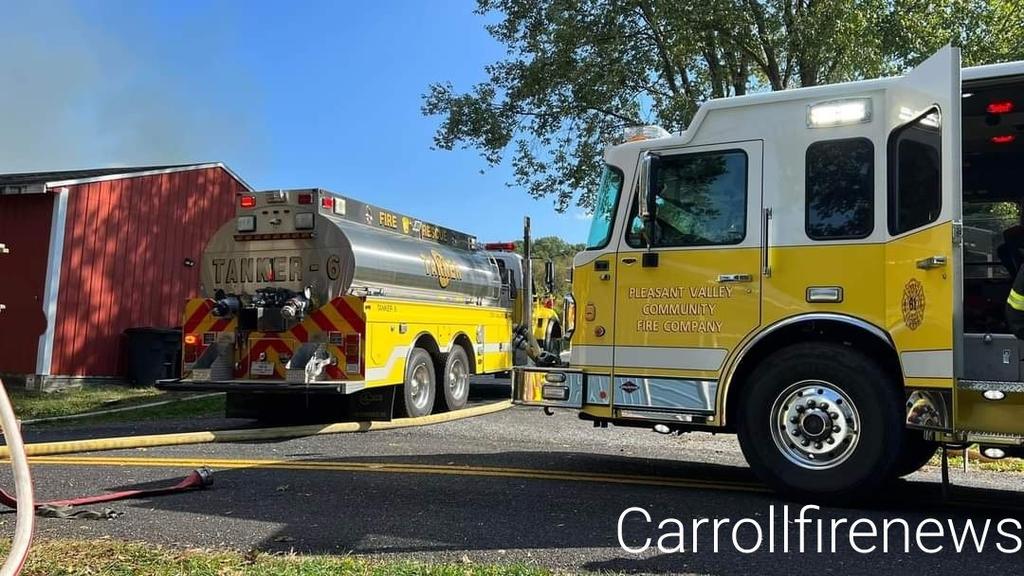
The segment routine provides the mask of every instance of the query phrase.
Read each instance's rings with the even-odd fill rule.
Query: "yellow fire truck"
[[[713,100],[703,104],[684,133],[670,136],[654,126],[635,131],[625,144],[608,147],[587,248],[574,258],[573,301],[563,319],[573,342],[569,366],[515,369],[514,398],[519,404],[571,408],[596,425],[646,426],[663,433],[696,430],[736,432],[747,460],[762,479],[778,489],[807,497],[851,497],[921,468],[942,444],[979,444],[986,457],[1021,455],[1024,441],[1024,348],[1007,327],[1003,312],[1010,285],[1024,257],[1024,62],[961,69],[958,49],[946,47],[905,76]]]
[[[516,301],[529,298],[532,336],[557,352],[562,332],[556,312],[535,302],[522,259],[508,243],[478,246],[475,237],[318,189],[240,193],[236,217],[221,227],[204,250],[201,263],[202,296],[186,302],[183,319],[183,378],[158,383],[165,390],[228,391],[227,412],[233,416],[294,417],[297,409],[308,415],[390,418],[393,413],[413,417],[463,407],[468,400],[470,375],[509,372],[520,348],[513,345],[513,329],[523,323]],[[545,266],[547,291],[551,291],[553,272],[550,262]]]

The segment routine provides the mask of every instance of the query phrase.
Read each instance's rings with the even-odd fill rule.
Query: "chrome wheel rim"
[[[802,468],[814,470],[831,469],[843,463],[855,452],[861,432],[861,421],[856,407],[847,394],[833,384],[819,380],[804,380],[791,385],[778,396],[772,406],[771,433],[776,447],[791,462]]]
[[[447,383],[451,399],[459,400],[465,397],[468,391],[468,371],[466,366],[461,358],[455,358],[451,362],[447,376]]]
[[[420,409],[425,408],[429,401],[431,384],[430,379],[429,367],[424,362],[414,367],[409,383],[410,389],[410,395],[414,406]]]

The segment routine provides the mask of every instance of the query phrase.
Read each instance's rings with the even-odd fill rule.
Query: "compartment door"
[[[883,117],[887,134],[887,225],[885,297],[887,327],[899,352],[904,377],[909,387],[952,388],[955,375],[962,373],[957,335],[962,325],[960,315],[961,287],[959,233],[960,228],[961,170],[960,49],[946,46],[886,90]]]

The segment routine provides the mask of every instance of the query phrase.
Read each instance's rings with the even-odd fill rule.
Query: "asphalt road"
[[[798,525],[789,526],[790,552],[782,552],[782,526],[776,519],[775,552],[768,552],[768,518],[773,505],[778,519],[787,504],[791,518],[801,506],[766,492],[747,468],[733,437],[704,434],[664,436],[636,429],[595,429],[566,412],[547,417],[537,410],[516,408],[487,416],[421,428],[254,443],[198,445],[84,454],[36,463],[33,470],[39,500],[174,483],[191,469],[208,462],[215,471],[215,485],[207,490],[110,504],[123,515],[113,520],[38,519],[38,533],[44,537],[89,538],[105,536],[186,547],[209,547],[409,557],[428,561],[523,562],[571,572],[607,570],[644,573],[757,574],[885,574],[900,571],[928,574],[1017,574],[1024,570],[1024,551],[1006,555],[995,550],[996,540],[1012,548],[1013,540],[997,538],[995,522],[1007,518],[1024,523],[1024,475],[954,471],[952,502],[942,503],[937,469],[929,468],[888,488],[876,504],[858,509],[825,508],[807,515],[823,519],[826,538],[831,519],[906,520],[912,527],[927,518],[956,523],[993,521],[986,553],[956,552],[950,539],[931,540],[928,545],[944,545],[939,553],[904,552],[902,530],[890,534],[890,553],[857,554],[840,529],[836,554],[815,551],[814,525],[808,525],[806,552],[798,553]],[[87,431],[73,428],[26,430],[29,441],[252,425],[223,419],[200,419],[187,422],[113,425]],[[616,528],[621,512],[635,505],[651,512],[651,525],[634,513],[623,526],[627,545],[638,546],[649,536],[655,541],[668,530],[657,528],[663,518],[677,518],[685,524],[687,553],[628,553],[620,548]],[[698,530],[697,552],[692,551],[690,530],[693,519],[746,519],[762,523],[761,549],[747,555],[733,548],[727,524],[717,554],[709,524]],[[473,401],[484,402],[507,395],[507,386],[476,386]],[[740,546],[752,548],[757,535],[749,524],[738,533]],[[14,515],[7,514],[1,531],[9,533]],[[5,470],[0,481],[9,486],[11,477]],[[881,546],[883,538],[859,542]]]

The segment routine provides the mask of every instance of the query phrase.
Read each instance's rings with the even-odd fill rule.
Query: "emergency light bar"
[[[866,123],[871,121],[871,98],[866,98],[828,101],[808,106],[807,126],[811,128],[834,127],[860,123]]]
[[[659,126],[653,125],[647,125],[643,126],[632,126],[624,128],[624,142],[633,142],[670,137],[672,135],[669,132]]]
[[[490,243],[486,243],[483,248],[488,251],[497,251],[514,252],[516,247],[515,242],[494,242]]]

